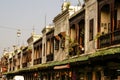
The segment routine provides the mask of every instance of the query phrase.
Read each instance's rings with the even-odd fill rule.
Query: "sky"
[[[26,45],[27,43],[27,39],[30,37],[34,27],[36,33],[39,34],[40,34],[42,30],[45,26],[45,14],[46,16],[46,25],[52,24],[53,22],[54,17],[58,15],[61,11],[61,6],[64,1],[65,0],[0,0],[0,54],[2,54],[4,49],[8,50],[6,51],[11,51],[13,49],[13,45],[17,45],[19,43],[21,45]],[[71,3],[71,5],[76,5],[78,4],[78,0],[69,0]],[[17,37],[17,32],[19,28],[21,33],[20,37]]]

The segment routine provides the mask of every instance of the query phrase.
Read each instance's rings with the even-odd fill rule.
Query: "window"
[[[40,46],[40,59],[42,56],[42,43]]]
[[[59,40],[55,40],[55,50],[59,50]]]
[[[63,48],[64,50],[65,44],[65,38],[63,36],[61,39],[61,46],[60,44],[61,48]]]
[[[44,53],[43,51],[43,56],[45,56],[45,42],[44,44],[44,51],[43,49]]]
[[[94,29],[93,31],[94,25],[94,19],[91,19],[89,23],[89,39],[90,41],[93,40],[93,33]]]
[[[117,9],[115,9],[114,12],[114,30],[120,29],[119,28],[119,27],[117,23],[118,23],[117,20]]]
[[[54,39],[52,37],[51,44],[51,53],[54,53]]]

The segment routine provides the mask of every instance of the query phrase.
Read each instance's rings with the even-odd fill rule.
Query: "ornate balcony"
[[[23,69],[25,67],[27,67],[27,62],[23,63],[22,65]]]
[[[113,34],[114,37],[113,38],[112,44],[114,45],[115,44],[120,44],[120,29],[119,31],[115,31]]]
[[[42,58],[39,58],[34,60],[34,65],[39,64],[42,62]]]
[[[34,60],[34,65],[38,64],[37,63],[37,59]]]
[[[69,54],[70,56],[74,56],[77,55],[77,51],[76,53],[77,49],[77,46],[75,46],[71,48]]]
[[[81,54],[85,53],[84,52],[84,47],[81,45],[77,44],[77,45],[70,47],[69,48],[69,56],[75,56]]]
[[[53,53],[48,55],[47,56],[47,61],[46,59],[47,63],[49,61],[53,61],[53,55],[54,57]]]
[[[41,64],[42,60],[42,58],[38,58],[37,60],[37,64]]]
[[[99,44],[98,48],[103,48],[108,47],[113,45],[120,44],[120,30],[116,31],[114,31],[114,32],[103,35],[102,35],[98,38],[99,42]]]

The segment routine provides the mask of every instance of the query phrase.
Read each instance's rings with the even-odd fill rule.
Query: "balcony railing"
[[[52,52],[51,54],[47,55],[47,61],[46,59],[47,63],[49,61],[53,61],[53,56],[54,56]]]
[[[119,31],[115,31],[113,34],[114,37],[113,38],[114,40],[112,42],[113,46],[115,44],[119,44],[120,42],[120,29]]]
[[[77,46],[75,46],[71,48],[73,49],[71,51],[70,49],[69,55],[71,56],[73,56],[77,55]]]
[[[37,59],[34,60],[34,65],[38,64],[37,63]]]
[[[99,42],[99,47],[97,48],[103,48],[108,47],[112,45],[120,44],[120,30],[118,31],[117,31],[103,35],[98,38]]]
[[[99,37],[99,45],[100,43],[99,47],[101,48],[105,47],[110,46],[111,42],[111,36],[112,38],[111,33],[107,34],[106,34]]]
[[[42,60],[42,58],[38,58],[37,61],[38,64],[41,64]]]
[[[27,62],[23,63],[22,65],[23,69],[25,67],[27,67]]]
[[[75,56],[81,54],[85,53],[84,52],[84,46],[83,48],[81,44],[81,46],[79,45],[73,47],[72,48],[69,52],[69,56]]]
[[[34,65],[39,64],[42,62],[42,58],[39,58],[34,60]]]

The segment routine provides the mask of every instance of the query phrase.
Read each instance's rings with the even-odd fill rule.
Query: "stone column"
[[[101,72],[101,80],[105,80],[104,75],[104,71],[103,70],[99,71]]]
[[[94,74],[91,76],[93,76],[92,80],[96,80],[96,72],[94,70],[92,74]]]

